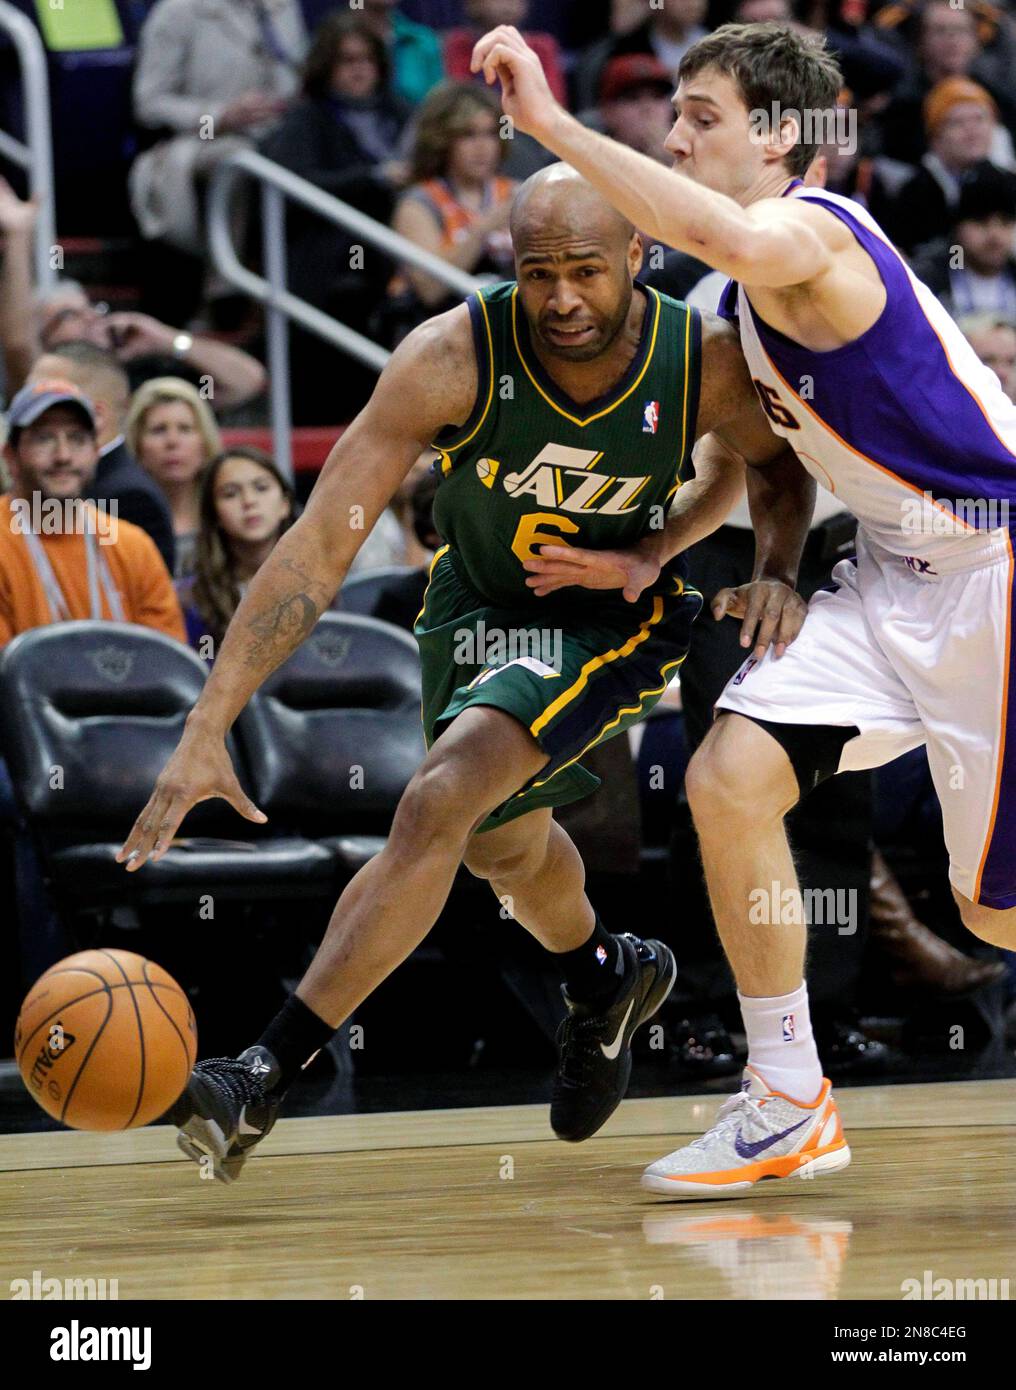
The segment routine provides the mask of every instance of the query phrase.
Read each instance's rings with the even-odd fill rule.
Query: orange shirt
[[[187,641],[182,613],[168,571],[151,537],[138,526],[118,518],[115,541],[98,547],[119,593],[127,621],[151,627],[183,642]],[[30,555],[25,537],[18,529],[6,495],[0,497],[0,647],[25,630],[53,621],[43,584]],[[42,534],[38,536],[62,590],[71,618],[91,618],[85,536],[81,534]],[[102,618],[113,618],[102,594]],[[107,532],[99,526],[97,539]]]

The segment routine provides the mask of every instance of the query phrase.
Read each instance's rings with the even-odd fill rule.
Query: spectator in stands
[[[599,123],[604,133],[623,144],[669,165],[673,160],[663,146],[673,124],[674,113],[671,101],[674,85],[668,72],[653,54],[629,54],[612,58],[604,68],[600,90]]]
[[[908,254],[948,233],[955,218],[964,179],[990,158],[997,113],[994,101],[982,86],[965,78],[947,78],[930,91],[924,103],[924,115],[930,149],[921,159],[921,169],[901,188],[885,229]]]
[[[167,570],[151,538],[139,528],[85,501],[100,457],[93,404],[69,381],[39,381],[22,389],[11,403],[7,416],[9,434],[4,454],[11,479],[11,492],[0,499],[0,509],[10,522],[0,527],[0,646],[27,629],[61,620],[91,618],[139,623],[183,641],[185,636],[182,614]]]
[[[975,169],[963,184],[950,236],[928,246],[914,262],[914,270],[955,316],[980,311],[1016,317],[1016,175],[986,163]]]
[[[398,0],[361,0],[357,8],[362,11],[363,19],[384,43],[391,56],[394,92],[412,105],[419,103],[444,78],[444,67],[439,37],[430,28],[412,21],[397,10]]]
[[[434,452],[428,449],[419,456],[369,535],[365,539],[349,571],[350,576],[390,566],[412,566],[424,564],[429,558],[419,538],[419,531],[415,518],[413,498],[418,483],[433,472]]]
[[[31,324],[33,238],[36,218],[36,205],[32,200],[22,201],[6,181],[0,176],[0,343],[3,361],[3,393],[12,394],[26,377],[35,353],[35,344]]]
[[[88,499],[105,505],[115,501],[118,517],[139,526],[151,536],[171,574],[175,563],[175,546],[171,516],[165,496],[149,474],[136,463],[125,445],[124,428],[130,393],[127,374],[114,355],[86,341],[63,343],[37,360],[31,373],[35,380],[58,378],[69,380],[92,402],[97,428],[99,460],[91,488],[86,494]]]
[[[521,28],[532,8],[528,0],[465,0],[466,15],[471,21],[470,26],[453,28],[445,36],[444,59],[448,77],[453,80],[483,84],[483,75],[470,72],[472,47],[481,35],[500,24],[510,24]],[[503,172],[521,182],[557,158],[528,134],[516,129],[507,144]],[[567,107],[568,97],[564,58],[560,45],[553,34],[525,28],[524,33],[527,41],[537,52],[554,95]],[[545,16],[546,0],[542,0],[539,11],[541,24]]]
[[[233,346],[204,335],[195,335],[169,326],[145,314],[130,312],[109,313],[106,304],[92,304],[84,288],[74,280],[62,279],[52,288],[37,292],[35,299],[35,321],[40,351],[48,351],[65,342],[86,340],[103,349],[114,352],[128,374],[132,390],[136,390],[143,382],[172,371],[207,387],[208,397],[216,410],[224,412],[244,404],[264,392],[267,378],[264,366],[249,354]]]
[[[162,489],[168,501],[172,517],[176,550],[175,579],[185,578],[194,573],[200,517],[201,474],[213,458],[223,450],[219,431],[208,405],[190,383],[168,376],[145,383],[134,395],[127,416],[125,431],[129,451]]]
[[[965,315],[957,319],[958,325],[982,362],[996,372],[1004,391],[1016,403],[1016,317],[984,311]]]
[[[433,523],[433,504],[440,479],[431,467],[410,470],[409,487],[400,488],[399,508],[418,546],[418,557],[415,563],[407,559],[410,567],[403,573],[394,576],[383,584],[372,610],[372,615],[401,627],[411,632],[422,607],[432,556],[442,543]],[[338,603],[341,608],[341,590]]]
[[[603,70],[612,57],[634,53],[653,54],[675,80],[680,62],[687,50],[708,32],[703,26],[708,0],[666,0],[665,7],[651,9],[647,18],[635,28],[624,34],[613,34],[591,46],[579,59],[573,74],[574,109],[583,111],[595,105],[598,97]]]
[[[296,500],[292,487],[267,454],[253,447],[242,446],[224,451],[211,461],[203,476],[200,497],[200,515],[194,575],[177,583],[177,591],[184,609],[188,641],[210,662],[250,581],[295,517]]]
[[[387,46],[360,16],[338,13],[328,16],[316,31],[303,76],[302,99],[292,106],[264,144],[265,155],[386,225],[391,220],[396,190],[407,182],[410,167],[396,155],[411,108],[389,90],[390,62]],[[394,266],[376,247],[293,203],[287,221],[288,282],[292,292],[338,320],[374,337],[384,336],[372,323],[372,316],[384,300]],[[308,332],[294,328],[291,333],[293,411],[298,424],[335,424],[350,419],[369,398],[377,374]]]
[[[519,29],[526,41],[539,57],[552,92],[561,104],[567,106],[568,101],[562,54],[556,39],[552,35],[527,28],[525,23],[531,8],[529,0],[464,0],[464,9],[470,22],[469,26],[453,29],[446,34],[444,42],[444,65],[449,79],[463,82],[475,80],[470,67],[473,46],[483,34],[500,25],[510,25]]]
[[[883,133],[883,152],[890,157],[913,164],[919,163],[927,147],[927,134],[922,118],[922,106],[932,88],[948,79],[974,79],[991,94],[1000,112],[1003,125],[1011,135],[1016,135],[1016,104],[1013,100],[1010,80],[1000,82],[997,67],[983,59],[974,5],[954,5],[948,0],[927,0],[917,9],[916,34],[916,64],[911,76],[898,87],[880,122]],[[993,155],[1004,162],[1006,146],[1011,154],[1011,146],[999,133]],[[892,32],[885,22],[890,17],[884,10],[875,20],[887,32]]]
[[[162,280],[160,307],[173,302],[165,290],[195,302],[201,291],[205,246],[201,208],[204,185],[215,165],[234,151],[263,136],[294,94],[308,39],[298,0],[158,0],[141,29],[134,81],[134,105],[137,124],[155,135],[155,142],[135,159],[129,178],[130,203],[144,238],[176,250],[159,258],[149,274]]]
[[[448,83],[431,94],[419,111],[412,157],[412,185],[397,205],[393,226],[397,232],[453,265],[472,274],[491,273],[508,279],[513,273],[508,217],[516,183],[498,173],[508,143],[499,138],[500,106],[495,94],[471,84]],[[442,283],[423,272],[408,268],[406,274],[419,300],[433,314],[459,300]]]

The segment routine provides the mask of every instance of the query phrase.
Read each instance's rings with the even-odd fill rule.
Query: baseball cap
[[[27,384],[21,388],[10,402],[7,413],[7,423],[10,430],[21,429],[31,425],[53,406],[63,404],[75,405],[82,413],[93,431],[97,428],[93,403],[75,384],[63,379],[47,379]]]
[[[609,60],[604,69],[600,84],[600,101],[605,102],[617,100],[633,89],[644,87],[657,87],[660,91],[669,95],[676,85],[668,71],[654,54],[636,53],[617,56]]]

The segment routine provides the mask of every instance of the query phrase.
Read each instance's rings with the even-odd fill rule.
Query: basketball
[[[124,950],[92,949],[69,956],[46,971],[33,986],[22,1006],[15,1031],[15,1055],[22,1080],[35,1100],[50,1116],[73,1128],[96,1131],[115,1131],[141,1127],[159,1118],[180,1096],[196,1058],[197,1038],[194,1015],[182,989],[164,969],[141,956]]]

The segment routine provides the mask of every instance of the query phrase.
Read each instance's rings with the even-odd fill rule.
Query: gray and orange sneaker
[[[824,1078],[817,1099],[806,1105],[769,1088],[759,1073],[751,1066],[746,1067],[741,1091],[724,1101],[713,1127],[698,1139],[649,1165],[640,1182],[645,1191],[672,1199],[709,1199],[739,1196],[758,1183],[774,1179],[811,1178],[847,1167],[852,1159],[828,1078]]]

